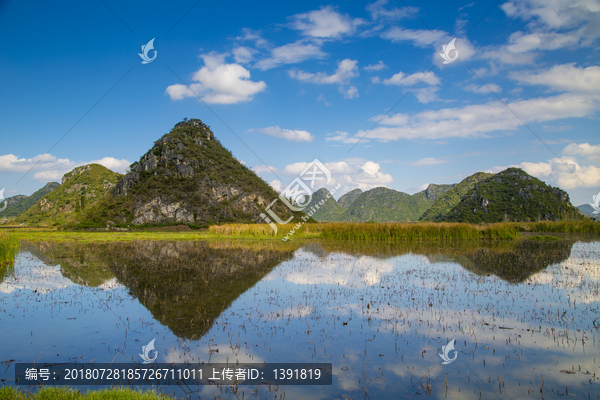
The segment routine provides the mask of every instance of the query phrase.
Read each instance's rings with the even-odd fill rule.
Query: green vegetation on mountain
[[[421,221],[432,221],[441,220],[446,215],[459,203],[461,199],[467,192],[473,188],[476,183],[492,175],[493,174],[482,172],[478,172],[468,177],[452,188],[441,195],[426,211],[419,219]]]
[[[118,182],[111,196],[107,196],[104,200],[88,210],[80,227],[102,227],[111,222],[118,226],[135,225],[165,225],[186,224],[196,227],[207,227],[211,224],[219,224],[227,222],[264,222],[261,213],[274,220],[265,210],[279,196],[274,190],[251,170],[244,166],[216,139],[211,129],[196,118],[178,123],[170,132],[159,139],[149,151],[130,167],[131,171]],[[294,214],[280,201],[276,201],[269,209],[280,219],[286,221]]]
[[[363,191],[360,189],[355,189],[343,195],[338,199],[338,204],[345,208],[349,208]]]
[[[6,199],[7,203],[7,208],[0,214],[0,218],[5,217],[15,217],[20,215],[32,206],[44,196],[51,192],[60,186],[60,184],[56,182],[49,182],[43,187],[29,196],[21,195],[14,196]]]
[[[438,197],[453,187],[453,185],[438,185],[430,184],[427,190],[411,195],[384,187],[379,187],[363,192],[358,189],[352,191],[350,195],[343,200],[347,207],[336,208],[336,213],[331,213],[329,219],[321,219],[322,215],[317,215],[315,219],[321,221],[350,222],[399,222],[416,221],[430,206]],[[344,212],[338,214],[340,210]]]
[[[568,194],[562,190],[549,186],[518,168],[510,168],[497,174],[488,177],[475,184],[462,198],[460,202],[442,219],[446,221],[478,223],[508,222],[578,220],[586,218],[570,203]]]
[[[111,171],[103,166],[96,164],[91,164],[78,167],[63,176],[61,185],[43,197],[26,211],[16,218],[15,222],[33,225],[43,224],[54,225],[61,225],[67,223],[77,223],[81,218],[84,211],[106,195],[116,184],[122,175]]]
[[[316,205],[320,208],[312,214],[312,218],[318,221],[338,221],[339,217],[347,210],[336,201],[326,188],[321,188],[312,194],[312,201],[306,209],[307,211]],[[323,205],[317,205],[323,200]]]
[[[340,220],[346,222],[364,222],[368,221],[379,222],[406,221],[410,221],[412,216],[418,212],[417,204],[411,201],[411,196],[405,193],[384,187],[377,187],[360,194],[352,204],[348,208]]]

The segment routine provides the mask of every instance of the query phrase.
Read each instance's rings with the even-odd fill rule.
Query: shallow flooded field
[[[596,359],[600,362],[600,241],[591,237],[556,241],[518,241],[503,243],[450,243],[427,246],[338,244],[318,241],[280,244],[269,242],[144,242],[77,245],[71,243],[23,242],[13,270],[8,272],[0,285],[1,377],[4,385],[13,385],[15,362],[63,363],[70,362],[98,362],[139,363],[142,347],[154,339],[159,363],[201,362],[256,363],[316,362],[333,364],[332,386],[165,386],[157,389],[181,398],[202,399],[284,399],[388,399],[429,397],[442,399],[533,398],[600,398]],[[446,365],[440,354],[453,339],[454,349],[446,352]]]

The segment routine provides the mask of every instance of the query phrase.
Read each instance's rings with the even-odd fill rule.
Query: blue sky
[[[95,161],[121,173],[184,117],[199,118],[209,125],[225,147],[276,188],[284,188],[316,157],[331,170],[334,182],[343,185],[339,195],[357,187],[366,190],[380,185],[414,194],[430,183],[455,183],[478,171],[497,171],[516,165],[550,184],[568,190],[574,204],[588,203],[600,189],[600,147],[598,117],[600,106],[600,2],[588,0],[527,0],[459,2],[436,1],[426,4],[397,1],[353,2],[297,2],[182,1],[175,4],[165,2],[65,1],[59,6],[45,2],[25,3],[11,0],[0,3],[0,35],[3,45],[0,60],[1,91],[0,96],[0,187],[6,187],[5,196],[31,193],[79,165]],[[142,65],[141,47],[153,38],[157,57],[150,63]],[[442,48],[456,37],[456,61],[443,65]]]

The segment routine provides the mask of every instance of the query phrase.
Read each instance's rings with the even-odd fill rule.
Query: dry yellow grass
[[[286,235],[298,225],[296,224],[291,224],[277,225],[277,233],[267,224],[228,224],[224,225],[209,226],[209,233],[216,236],[258,237],[283,237]],[[294,232],[294,237],[317,237],[326,224],[303,224]]]

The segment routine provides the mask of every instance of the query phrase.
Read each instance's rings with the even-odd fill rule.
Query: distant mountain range
[[[570,203],[568,194],[558,188],[554,188],[516,168],[510,168],[497,174],[479,172],[472,175],[457,184],[447,185],[438,185],[432,184],[424,191],[411,195],[384,187],[379,187],[363,192],[359,188],[341,197],[336,204],[335,200],[327,201],[313,216],[317,221],[340,222],[371,222],[438,221],[479,223],[485,222],[520,221],[552,221],[568,219],[583,219],[582,213]],[[326,197],[329,192],[325,189],[321,189],[314,193],[312,202],[315,203]]]
[[[378,187],[364,192],[358,188],[340,197],[338,203],[334,200],[326,202],[313,216],[317,221],[342,222],[384,222],[415,221],[441,196],[456,185],[439,185],[431,184],[426,190],[412,195],[384,187]],[[316,192],[313,197],[313,202],[318,202],[327,195],[328,191],[323,188]]]
[[[21,195],[14,196],[6,199],[7,203],[7,207],[0,215],[0,219],[7,217],[16,217],[24,212],[32,206],[44,196],[51,192],[60,186],[60,184],[56,182],[49,182],[43,187],[29,196]]]
[[[589,204],[583,204],[576,207],[583,213],[583,214],[595,219],[600,219],[600,213],[594,214],[594,208]]]
[[[79,167],[64,175],[62,184],[50,183],[31,196],[17,196],[10,198],[4,216],[18,223],[94,227],[140,225],[148,226],[185,224],[198,228],[224,223],[262,223],[274,220],[273,214],[281,220],[298,222],[303,213],[293,212],[277,199],[279,195],[263,180],[236,159],[215,137],[210,128],[197,119],[182,121],[157,141],[151,149],[132,165],[126,175],[117,174],[100,165],[94,164]],[[516,168],[510,168],[497,174],[478,172],[455,184],[430,184],[427,189],[412,195],[384,187],[378,187],[365,191],[355,189],[335,200],[324,187],[313,194],[312,205],[322,203],[312,217],[317,221],[342,222],[398,222],[421,221],[486,222],[582,219],[591,213],[590,205],[573,207],[566,192],[552,187]]]

